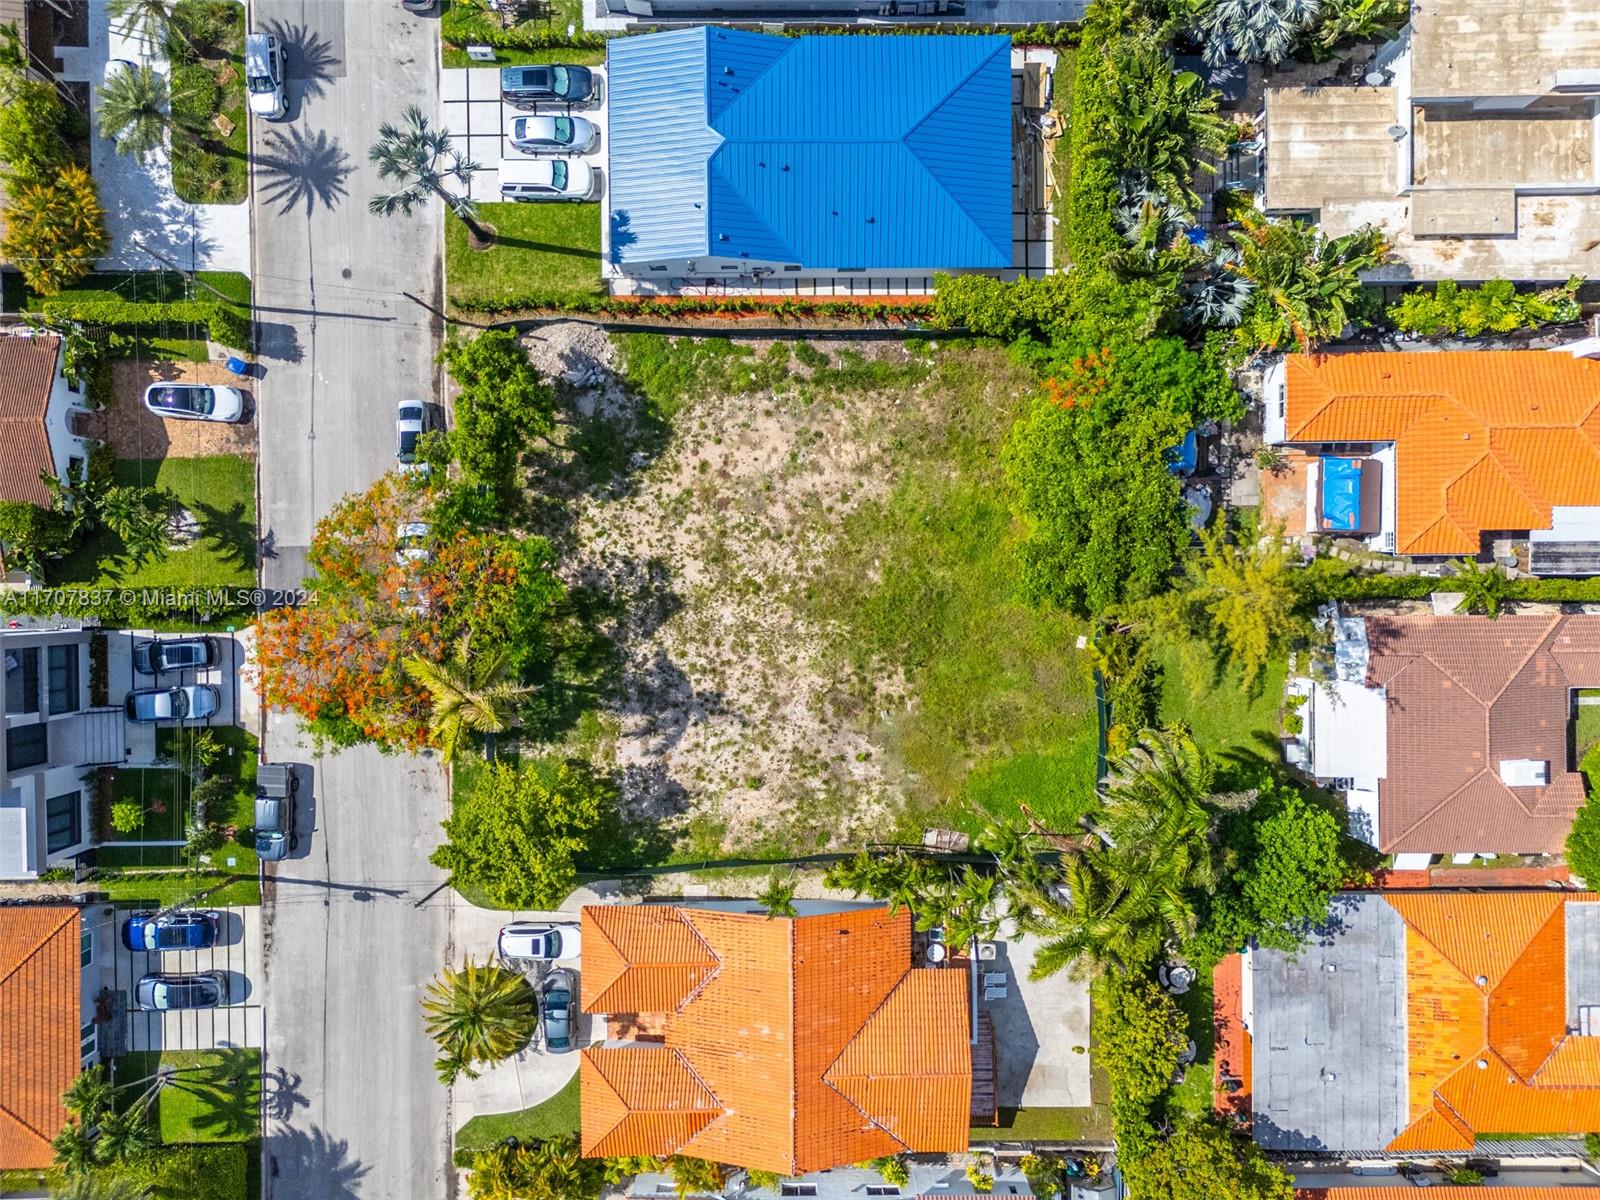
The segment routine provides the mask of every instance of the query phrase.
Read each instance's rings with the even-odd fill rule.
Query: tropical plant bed
[[[203,138],[174,136],[172,150],[173,188],[179,198],[191,203],[237,204],[248,196],[248,131],[243,56],[246,8],[232,0],[179,0],[174,9],[174,25],[191,31],[192,44],[177,32],[168,38],[168,52],[174,52],[172,102],[208,131]]]

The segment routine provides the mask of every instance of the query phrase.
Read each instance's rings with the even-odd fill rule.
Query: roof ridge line
[[[787,1130],[790,1139],[789,1152],[790,1165],[795,1173],[799,1173],[798,1153],[800,1140],[799,1125],[799,1057],[794,1042],[794,1032],[797,1026],[797,1003],[799,966],[796,942],[797,917],[785,917],[788,948],[788,1028],[790,1032],[789,1055],[789,1106]]]
[[[1457,788],[1445,796],[1434,806],[1421,815],[1403,830],[1399,837],[1410,833],[1423,823],[1435,815],[1446,805],[1451,802],[1482,775],[1488,772],[1486,766],[1481,768],[1466,780]],[[1440,672],[1453,679],[1447,672]],[[1487,709],[1485,718],[1487,722]],[[1397,677],[1401,672],[1396,672]],[[1436,663],[1434,669],[1438,669]],[[1420,655],[1416,657],[1426,657]]]
[[[738,94],[724,106],[718,116],[719,120],[747,97],[765,75],[769,73],[774,65],[785,58],[799,46],[799,38],[786,38],[780,35],[771,35],[748,30],[735,30],[731,27],[708,24],[701,27],[704,32],[703,47],[706,81],[703,98],[705,103],[704,122],[707,129],[718,137],[721,144],[726,145],[729,141],[713,123],[710,112],[711,104],[710,46],[713,34],[718,31],[746,34],[783,43],[783,50],[740,87]]]
[[[47,932],[32,948],[27,955],[17,960],[11,970],[0,976],[0,986],[4,986],[20,969],[38,955],[41,950],[62,931],[69,922],[79,915],[79,909],[72,907],[66,907],[65,914],[56,925]]]
[[[631,1106],[592,1055],[593,1050],[605,1048],[591,1046],[582,1048],[580,1061],[587,1061],[590,1065],[593,1073],[615,1098],[622,1111],[622,1116],[602,1133],[592,1141],[591,1145],[598,1145],[617,1131],[633,1110]]]
[[[1542,636],[1534,643],[1532,647],[1518,662],[1501,687],[1487,703],[1492,707],[1528,665],[1534,656],[1547,646],[1557,629],[1564,621],[1567,614],[1558,612],[1550,617]]]
[[[1572,1035],[1565,1033],[1551,1047],[1549,1051],[1532,1070],[1525,1075],[1514,1067],[1496,1050],[1492,1038],[1486,1042],[1487,1049],[1503,1062],[1512,1073],[1527,1086],[1537,1086],[1532,1082],[1548,1063],[1558,1048]],[[1501,979],[1502,985],[1506,977],[1531,951],[1534,941],[1547,930],[1559,915],[1563,923],[1563,933],[1565,933],[1565,903],[1553,904],[1550,914],[1534,931],[1525,944],[1521,953],[1510,963]],[[1492,1005],[1494,995],[1499,990],[1499,984],[1489,996]],[[1565,963],[1563,963],[1563,993],[1565,993]],[[1563,1028],[1565,1029],[1565,1013],[1563,1013]],[[1566,945],[1563,937],[1563,950]]]

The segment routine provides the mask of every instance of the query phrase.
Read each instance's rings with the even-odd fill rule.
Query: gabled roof
[[[51,1142],[67,1120],[59,1099],[80,1069],[80,917],[77,908],[58,906],[0,908],[0,1169],[47,1168],[53,1161]]]
[[[1600,1125],[1600,1037],[1577,1034],[1578,1008],[1600,1004],[1582,965],[1576,978],[1567,971],[1571,952],[1581,964],[1592,958],[1600,926],[1586,911],[1595,894],[1396,892],[1384,897],[1406,923],[1407,1031],[1411,1124],[1386,1148],[1393,1152],[1471,1150],[1476,1134],[1492,1131],[1583,1133]]]
[[[56,468],[45,422],[54,379],[60,338],[49,334],[17,335],[0,333],[0,500],[48,506],[52,498],[40,481],[40,473],[54,474]]]
[[[583,1152],[587,1155],[690,1155],[789,1175],[908,1151],[937,1152],[965,1149],[970,1116],[971,1065],[966,981],[963,972],[910,967],[910,914],[870,906],[785,919],[750,912],[647,905],[588,907],[582,914],[586,964],[580,987],[584,1010],[623,1012],[603,1005],[643,1001],[663,1004],[664,1042],[586,1049],[581,1066]]]
[[[1498,617],[1413,615],[1366,617],[1369,685],[1386,689],[1388,773],[1379,783],[1379,848],[1385,852],[1558,852],[1585,793],[1581,774],[1567,769],[1571,687],[1600,686],[1600,616],[1549,614]],[[1545,786],[1509,786],[1501,779],[1500,762],[1525,759],[1545,762],[1549,776]]]
[[[715,27],[698,27],[615,39],[608,44],[610,175],[607,191],[613,260],[622,263],[713,256],[796,263],[811,267],[1009,267],[1012,263],[1011,41],[1004,36],[783,37]]]
[[[1600,362],[1544,351],[1456,351],[1295,355],[1286,359],[1286,441],[1295,443],[1394,442],[1395,448],[1397,550],[1410,555],[1478,554],[1483,532],[1550,528],[1553,505],[1600,505]]]

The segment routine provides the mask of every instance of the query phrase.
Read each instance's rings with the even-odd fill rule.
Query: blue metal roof
[[[709,26],[615,39],[608,46],[609,144],[608,204],[614,262],[714,256],[790,262],[821,269],[860,267],[1009,267],[1012,263],[1011,41],[1003,36],[813,36],[787,38]]]

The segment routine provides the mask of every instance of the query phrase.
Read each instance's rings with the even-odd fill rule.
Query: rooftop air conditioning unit
[[[1548,764],[1545,760],[1514,759],[1500,761],[1499,768],[1502,782],[1511,787],[1540,787],[1548,785]]]

